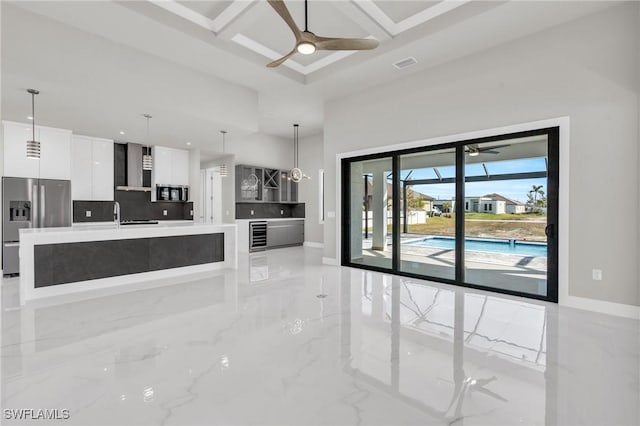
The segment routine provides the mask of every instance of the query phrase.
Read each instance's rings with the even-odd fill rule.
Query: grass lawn
[[[537,214],[516,215],[508,214],[501,215],[477,213],[465,214],[465,219],[476,219],[465,223],[465,234],[469,237],[500,238],[546,242],[545,229],[546,223],[545,216]],[[428,218],[425,224],[408,224],[408,232],[412,234],[451,236],[455,236],[455,214],[450,217],[441,216]]]
[[[508,214],[510,213],[499,214],[481,213],[465,213],[465,219],[484,220],[520,220],[524,221],[529,220],[533,220],[546,221],[546,217],[544,214],[536,213]]]

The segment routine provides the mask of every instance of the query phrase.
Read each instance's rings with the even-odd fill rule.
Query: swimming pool
[[[535,243],[515,241],[511,242],[507,241],[475,239],[465,239],[465,250],[478,251],[497,253],[515,254],[523,256],[543,257],[547,257],[547,245],[544,243]],[[450,237],[430,237],[419,240],[410,241],[402,244],[423,247],[429,247],[447,249],[455,249],[455,239]]]

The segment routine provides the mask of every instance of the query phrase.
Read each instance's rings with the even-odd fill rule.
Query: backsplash
[[[115,190],[115,200],[120,202],[121,220],[192,220],[193,202],[182,203],[176,202],[151,202],[149,192],[129,191],[121,191]],[[114,202],[108,201],[91,201],[73,200],[73,222],[93,222],[114,221]],[[86,216],[86,211],[91,211],[91,217]],[[166,215],[162,214],[166,210]]]
[[[305,218],[305,203],[297,203],[293,204],[289,203],[236,203],[236,219],[255,219],[278,218]]]

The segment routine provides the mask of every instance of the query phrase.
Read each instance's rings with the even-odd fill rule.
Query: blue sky
[[[465,192],[467,196],[480,196],[492,193],[498,193],[506,197],[524,202],[527,200],[527,195],[533,185],[543,185],[543,191],[547,192],[547,183],[545,178],[529,179],[502,181],[472,182],[466,184]],[[534,158],[517,160],[493,162],[487,161],[485,163],[490,174],[493,175],[524,172],[545,171],[546,167],[544,158]],[[434,185],[416,185],[412,187],[416,191],[433,197],[437,199],[451,199],[455,194],[455,184],[436,184]],[[415,169],[409,179],[433,179],[438,178],[432,168],[427,169]],[[466,166],[466,176],[485,175],[481,164],[471,164]],[[442,177],[455,177],[455,166],[437,168]],[[409,170],[404,170],[400,173],[403,180],[408,174]]]

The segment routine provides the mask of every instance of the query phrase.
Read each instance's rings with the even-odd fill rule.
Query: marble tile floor
[[[14,278],[2,281],[1,399],[3,424],[128,425],[518,425],[640,425],[640,330],[638,322],[529,300],[354,269],[322,265],[320,249],[290,248],[243,256],[238,271],[222,271],[130,287],[128,292],[106,291],[34,301],[21,309],[17,303],[17,283]],[[69,419],[55,421],[6,419],[7,409],[69,409]]]

